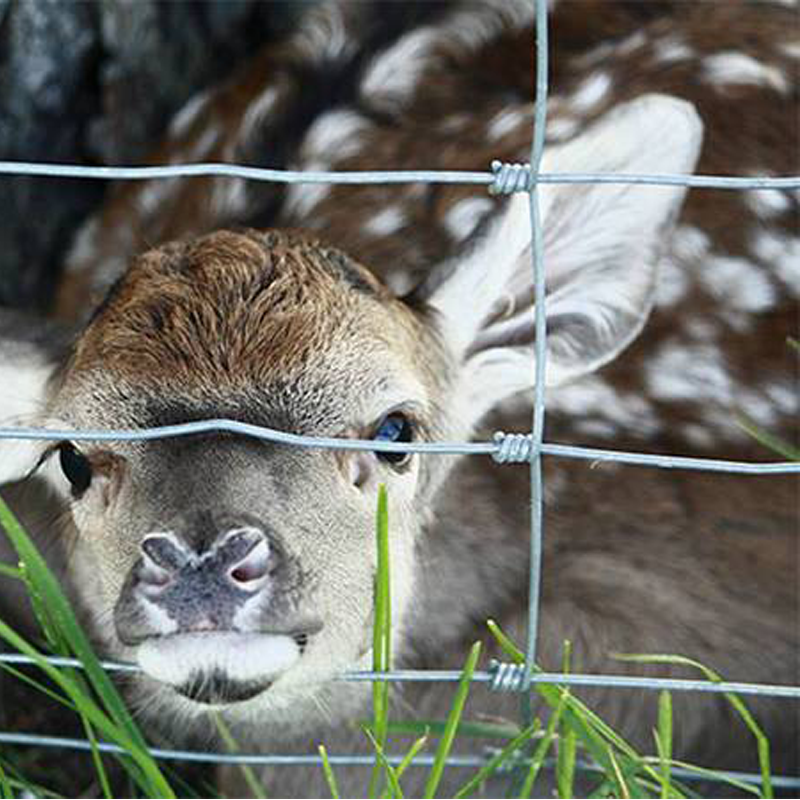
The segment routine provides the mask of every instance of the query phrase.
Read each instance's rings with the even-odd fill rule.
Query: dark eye
[[[409,442],[413,440],[413,427],[410,421],[401,413],[394,413],[386,416],[377,429],[373,439],[377,441],[400,442]],[[388,452],[376,452],[377,458],[394,466],[399,466],[409,461],[412,453]]]
[[[58,446],[60,466],[65,476],[71,485],[73,495],[77,497],[83,494],[90,485],[92,478],[92,468],[89,459],[80,453],[71,443],[65,442]]]

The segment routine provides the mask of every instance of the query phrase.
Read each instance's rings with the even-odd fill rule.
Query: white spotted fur
[[[707,56],[702,60],[701,75],[702,79],[718,86],[737,85],[744,84],[772,88],[784,94],[789,92],[789,83],[785,74],[776,67],[760,62],[752,57],[740,52],[723,52]]]

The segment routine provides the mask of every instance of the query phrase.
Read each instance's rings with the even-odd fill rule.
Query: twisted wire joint
[[[516,192],[529,192],[533,185],[530,164],[508,163],[495,160],[491,162],[491,169],[494,174],[494,181],[489,187],[490,194],[510,194]]]
[[[508,434],[498,430],[492,437],[497,446],[497,450],[491,455],[497,463],[519,463],[531,461],[539,448],[535,447],[531,434]]]
[[[492,659],[489,665],[489,672],[491,677],[488,683],[490,690],[501,692],[518,692],[524,690],[524,675],[525,669],[524,665],[504,662],[494,659]]]

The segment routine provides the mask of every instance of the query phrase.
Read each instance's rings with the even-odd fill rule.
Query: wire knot
[[[497,446],[497,450],[492,455],[494,460],[499,463],[519,463],[531,461],[537,449],[530,434],[509,434],[499,431],[494,434],[493,439]]]
[[[525,191],[530,191],[533,185],[530,164],[508,163],[495,160],[491,162],[491,169],[494,174],[494,181],[489,187],[490,194],[508,194]]]
[[[491,691],[506,692],[518,692],[524,690],[524,677],[525,669],[524,665],[504,662],[494,659],[492,659],[489,665],[489,672],[491,676],[488,685]]]

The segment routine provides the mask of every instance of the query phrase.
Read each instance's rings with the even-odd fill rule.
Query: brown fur
[[[98,362],[124,381],[190,389],[197,382],[220,393],[235,388],[266,385],[277,374],[287,376],[305,368],[326,342],[342,337],[355,337],[362,314],[352,310],[360,305],[389,300],[386,290],[367,272],[337,250],[320,245],[318,241],[290,233],[245,231],[239,233],[222,231],[189,242],[166,245],[137,258],[78,342],[71,369],[80,373]],[[358,287],[348,292],[341,289],[356,278]]]

